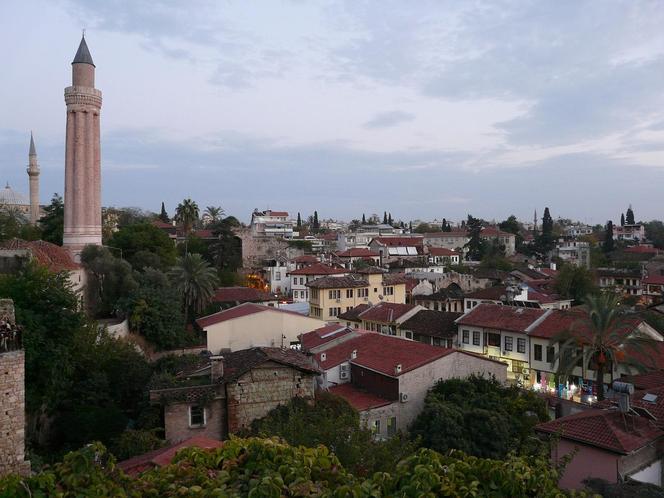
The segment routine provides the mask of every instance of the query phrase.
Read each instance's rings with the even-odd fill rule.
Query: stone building
[[[311,357],[291,349],[257,347],[213,357],[200,368],[182,376],[177,387],[150,391],[151,402],[163,404],[166,439],[171,443],[176,443],[195,436],[221,439],[250,426],[252,421],[263,417],[279,405],[287,403],[294,397],[313,398],[318,370],[313,364]]]
[[[24,353],[22,349],[20,331],[15,323],[13,301],[1,298],[0,303],[0,476],[11,473],[30,474],[30,463],[25,460],[25,418]]]

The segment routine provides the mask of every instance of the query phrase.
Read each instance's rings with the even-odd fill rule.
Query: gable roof
[[[629,416],[630,430],[627,430],[623,416],[618,410],[591,409],[537,425],[536,430],[550,434],[560,433],[562,438],[576,441],[621,454],[628,454],[662,437],[664,433],[656,427],[647,419],[637,416]]]
[[[364,411],[388,405],[394,402],[381,397],[377,395],[361,389],[349,383],[344,383],[330,388],[328,392],[343,398],[358,411]]]
[[[335,267],[318,262],[316,262],[308,266],[298,269],[289,272],[290,275],[325,275],[344,274],[349,272],[346,268]]]
[[[38,264],[45,267],[52,272],[71,271],[77,270],[82,267],[73,261],[68,251],[62,247],[43,240],[29,241],[15,238],[6,241],[0,245],[0,249],[17,250],[25,250],[29,251]]]
[[[232,287],[223,287],[216,290],[212,300],[215,302],[240,302],[256,302],[277,300],[277,298],[261,290],[253,288],[241,286],[236,286]]]
[[[457,325],[464,325],[516,332],[527,333],[534,324],[552,310],[544,310],[537,308],[525,308],[492,304],[480,304],[457,320]]]
[[[318,263],[319,259],[315,256],[311,255],[303,255],[297,257],[293,259],[293,262],[298,263]]]
[[[423,237],[418,237],[412,236],[410,237],[377,237],[373,238],[371,242],[375,242],[380,245],[388,247],[394,247],[413,246],[417,247],[423,245]]]
[[[457,252],[446,248],[436,247],[429,247],[428,251],[430,255],[435,256],[460,256],[460,253]]]
[[[372,306],[369,304],[360,304],[350,310],[338,315],[337,318],[341,320],[354,321],[361,322],[361,316],[360,318],[361,313],[365,311]]]
[[[507,297],[507,290],[506,286],[501,285],[497,286],[494,286],[481,289],[467,293],[464,297],[471,299],[483,299],[499,301],[505,300]]]
[[[267,312],[284,313],[304,318],[304,316],[295,312],[267,306],[250,303],[244,303],[237,306],[197,319],[196,322],[201,328],[231,320],[251,315],[256,313]]]
[[[355,248],[350,248],[344,251],[338,252],[334,254],[338,257],[344,258],[361,257],[367,257],[369,258],[374,257],[378,257],[379,253],[366,248],[359,247]]]
[[[420,367],[454,352],[452,349],[433,346],[402,338],[382,334],[375,332],[365,332],[358,336],[331,347],[324,351],[326,358],[324,362],[321,358],[321,352],[315,355],[318,363],[322,369],[330,369],[346,361],[378,372],[387,376],[396,377]],[[354,351],[358,352],[356,358],[351,360],[351,354]],[[401,370],[398,374],[395,370],[396,365],[401,365]]]
[[[305,333],[300,336],[301,345],[303,350],[307,351],[337,339],[348,335],[352,333],[352,329],[337,323],[329,324],[309,332]]]
[[[308,373],[316,374],[321,372],[312,364],[310,356],[302,352],[286,348],[262,347],[256,347],[248,349],[228,353],[223,355],[223,381],[227,382],[235,380],[247,372],[269,361],[275,362]]]
[[[381,302],[360,313],[359,316],[362,320],[390,323],[397,321],[401,317],[418,307],[416,305]]]
[[[326,277],[319,278],[306,284],[306,286],[311,288],[328,289],[357,288],[366,287],[369,285],[368,281],[352,276],[328,276]]]
[[[415,333],[436,337],[446,338],[455,337],[457,333],[457,327],[455,320],[462,316],[462,313],[447,312],[443,311],[421,310],[405,321],[399,327],[400,329],[409,330]]]

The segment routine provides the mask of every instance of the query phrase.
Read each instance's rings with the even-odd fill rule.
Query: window
[[[526,351],[526,339],[524,338],[517,338],[517,352],[520,353],[525,353]]]
[[[353,298],[353,289],[346,289],[346,298]]]
[[[371,424],[371,432],[376,435],[380,434],[380,419],[375,419]]]
[[[336,289],[334,290],[329,290],[329,299],[340,299],[341,295],[341,293],[340,289]]]
[[[389,417],[387,421],[387,434],[388,436],[392,436],[396,434],[397,428],[397,421],[396,417]]]
[[[463,330],[462,333],[462,342],[465,344],[469,344],[469,331],[467,330]]]
[[[278,270],[275,274],[275,280],[279,281],[280,279],[281,281],[281,272],[279,271]]]
[[[505,336],[504,341],[504,349],[507,351],[513,351],[513,338],[510,336]]]
[[[488,333],[487,336],[487,342],[488,346],[499,347],[500,347],[500,341],[501,339],[500,334],[494,333]]]
[[[390,286],[391,287],[383,287],[383,295],[389,296],[394,295],[394,288]]]
[[[542,361],[542,354],[543,350],[542,345],[536,344],[535,344],[533,349],[534,353],[534,360],[537,361]]]
[[[358,297],[362,298],[363,297],[368,297],[368,288],[361,288],[359,289],[358,290]]]
[[[329,311],[328,315],[332,317],[335,317],[341,314],[341,308],[339,307],[332,307],[327,310]]]
[[[473,331],[473,345],[478,346],[479,346],[481,342],[480,339],[480,332],[478,331]]]
[[[189,408],[189,427],[204,427],[206,424],[206,415],[205,408],[200,405],[191,405]]]

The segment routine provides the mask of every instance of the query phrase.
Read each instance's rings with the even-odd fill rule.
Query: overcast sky
[[[102,123],[103,204],[158,210],[162,199],[171,213],[178,201],[191,196],[200,206],[217,205],[246,221],[254,208],[270,208],[343,219],[389,210],[395,219],[463,218],[467,214],[500,220],[513,213],[525,221],[548,205],[553,215],[595,223],[617,220],[631,202],[638,220],[664,217],[664,1],[454,1],[248,1],[88,0],[54,1],[1,0],[0,5],[0,44],[3,48],[0,81],[0,180],[27,194],[27,157],[30,129],[34,130],[41,169],[41,201],[46,204],[53,192],[63,192],[65,112],[63,89],[71,83],[70,66],[83,29],[97,69],[97,88],[103,92]]]

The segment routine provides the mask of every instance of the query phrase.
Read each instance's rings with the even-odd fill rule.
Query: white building
[[[271,237],[276,237],[291,238],[299,234],[293,230],[295,222],[289,218],[289,213],[284,211],[273,211],[268,209],[264,211],[259,211],[255,210],[252,214],[251,225],[251,234],[256,237],[260,237],[264,236]]]

